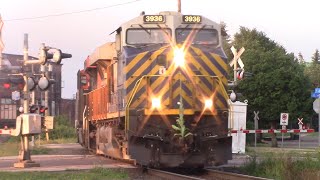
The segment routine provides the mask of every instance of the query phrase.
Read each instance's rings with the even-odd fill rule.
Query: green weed
[[[55,179],[86,180],[108,179],[129,179],[128,174],[125,170],[121,169],[109,169],[99,168],[95,168],[91,170],[79,171],[73,171],[71,170],[59,172],[0,172],[0,175],[1,179],[7,179],[5,180],[16,179],[32,180]]]
[[[250,175],[268,178],[283,180],[290,180],[311,179],[320,179],[319,173],[320,165],[320,154],[317,159],[308,154],[303,158],[299,158],[296,153],[277,154],[271,153],[265,155],[265,156],[261,158],[257,158],[257,156],[253,156],[244,166],[240,168],[242,172]]]

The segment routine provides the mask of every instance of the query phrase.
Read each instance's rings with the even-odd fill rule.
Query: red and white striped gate
[[[292,129],[286,130],[288,129],[284,130],[276,129],[258,130],[248,130],[244,129],[246,130],[231,130],[228,132],[233,133],[247,133],[245,134],[254,133],[310,133],[314,132],[314,129]]]

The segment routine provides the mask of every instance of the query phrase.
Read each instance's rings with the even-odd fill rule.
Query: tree
[[[312,111],[310,100],[310,93],[308,90],[310,86],[310,82],[303,72],[303,68],[295,59],[293,54],[288,54],[284,48],[272,40],[268,38],[265,34],[254,29],[251,30],[242,26],[239,33],[235,34],[233,45],[237,48],[245,47],[246,50],[241,57],[245,65],[245,70],[254,74],[254,78],[247,78],[239,82],[238,90],[242,93],[244,98],[249,100],[248,111],[249,119],[253,119],[253,111],[259,111],[261,116],[259,123],[264,123],[259,125],[265,126],[269,123],[271,124],[271,128],[280,128],[275,125],[279,124],[280,112],[286,112],[290,113],[290,120],[295,121],[298,117],[302,117],[305,115],[310,113],[310,108]],[[273,146],[277,146],[275,136],[273,138]]]
[[[298,63],[302,64],[306,62],[305,61],[301,52],[298,53],[298,59],[297,57]]]
[[[315,53],[313,54],[311,63],[309,63],[306,65],[305,72],[306,76],[308,76],[310,80],[314,87],[320,87],[320,72],[319,55],[319,51],[316,49]]]
[[[227,26],[225,22],[221,21],[220,23],[221,29],[222,41],[222,45],[225,52],[227,56],[229,61],[231,61],[233,57],[232,53],[230,49],[232,45],[231,44],[231,39],[229,34],[228,33]]]
[[[312,57],[312,62],[317,63],[319,63],[320,59],[320,56],[318,48],[317,50],[316,48],[315,52]]]

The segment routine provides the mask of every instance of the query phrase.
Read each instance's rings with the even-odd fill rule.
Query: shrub
[[[51,139],[59,139],[72,138],[76,138],[76,131],[75,129],[68,119],[64,116],[56,116],[54,122],[54,129],[49,131],[50,140]],[[45,133],[43,133],[43,136],[45,136]]]

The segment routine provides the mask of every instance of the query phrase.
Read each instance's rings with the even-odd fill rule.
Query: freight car
[[[160,12],[159,14],[149,15],[142,13],[137,17],[123,24],[113,32],[115,36],[115,42],[109,42],[97,48],[84,62],[84,69],[78,71],[77,111],[79,134],[79,142],[85,147],[98,154],[102,154],[114,158],[132,160],[143,166],[162,167],[193,167],[193,168],[226,163],[231,157],[231,138],[228,134],[229,99],[225,89],[227,85],[227,59],[222,47],[221,30],[219,24],[209,19],[199,15],[183,15],[177,12]]]

